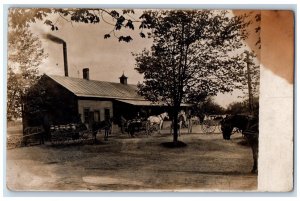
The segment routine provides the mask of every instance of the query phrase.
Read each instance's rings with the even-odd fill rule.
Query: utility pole
[[[253,101],[252,86],[251,74],[250,69],[250,65],[249,52],[247,51],[245,51],[246,57],[247,74],[248,88],[249,101],[248,106],[249,112],[252,116],[253,114]]]

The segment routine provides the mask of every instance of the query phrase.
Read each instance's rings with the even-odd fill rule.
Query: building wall
[[[78,100],[78,112],[81,116],[82,123],[83,122],[85,122],[84,109],[89,109],[90,112],[100,111],[100,121],[106,120],[105,119],[105,109],[109,109],[110,117],[111,119],[113,116],[113,106],[112,101],[104,100]]]
[[[22,113],[23,123],[23,128],[35,126],[40,126],[44,124],[56,125],[72,123],[76,121],[77,113],[77,100],[74,94],[55,82],[47,76],[42,76],[40,80],[33,86],[29,89],[27,93],[24,97],[24,104]]]

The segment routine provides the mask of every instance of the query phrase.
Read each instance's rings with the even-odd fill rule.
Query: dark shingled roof
[[[47,76],[65,88],[79,97],[92,97],[107,98],[126,99],[145,100],[145,99],[137,94],[137,87],[138,86],[129,84],[125,85],[120,83],[106,82],[104,81],[88,80],[77,78],[61,76],[53,75],[45,75]]]

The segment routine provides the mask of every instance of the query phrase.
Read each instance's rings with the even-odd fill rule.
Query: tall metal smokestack
[[[68,69],[67,54],[67,49],[66,42],[62,39],[50,34],[46,34],[45,37],[50,40],[54,42],[59,44],[63,44],[63,51],[64,67],[64,72],[66,77],[68,77]]]
[[[63,50],[64,64],[64,68],[65,76],[68,77],[68,69],[67,54],[67,49],[66,42],[63,42]]]

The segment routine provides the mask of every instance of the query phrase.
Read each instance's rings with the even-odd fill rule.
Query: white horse
[[[163,113],[157,116],[151,116],[147,118],[149,119],[147,119],[150,125],[150,126],[157,125],[159,126],[159,133],[160,133],[164,119],[169,119],[168,113],[166,112]]]

